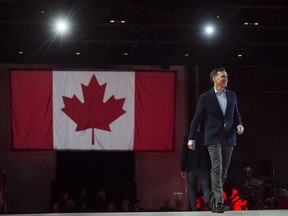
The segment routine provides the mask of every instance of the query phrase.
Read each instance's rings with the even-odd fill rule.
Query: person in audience
[[[133,211],[132,205],[130,200],[126,198],[122,200],[121,205],[121,211],[124,212],[129,212]]]
[[[60,206],[58,202],[52,202],[51,207],[51,212],[53,213],[57,213],[62,212],[60,210]]]
[[[98,212],[105,212],[107,209],[106,194],[106,190],[104,188],[100,188],[97,193],[95,203],[95,210]]]
[[[116,212],[117,210],[115,206],[115,202],[113,200],[109,200],[107,203],[107,212]]]
[[[274,200],[274,204],[276,209],[288,209],[288,192],[285,188],[281,188],[283,189],[280,189],[278,193],[275,197]]]
[[[76,208],[78,211],[79,212],[85,212],[87,211],[89,207],[86,189],[83,187],[81,187],[79,191],[78,196],[76,198],[76,203],[75,201]]]
[[[139,201],[138,199],[134,201],[133,205],[133,209],[135,212],[142,211],[143,211],[143,209],[140,204],[140,199]]]
[[[74,199],[70,197],[66,203],[66,211],[64,212],[77,212],[78,210],[76,208],[75,204],[75,200]]]
[[[62,190],[60,195],[60,199],[58,203],[59,203],[60,212],[67,212],[67,205],[70,198],[70,193],[68,191],[64,190]]]

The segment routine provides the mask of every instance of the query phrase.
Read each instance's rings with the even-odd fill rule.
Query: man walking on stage
[[[211,162],[212,169],[211,170],[211,179],[212,189],[210,202],[213,212],[222,213],[230,208],[224,204],[223,195],[223,185],[227,176],[227,172],[230,162],[234,146],[236,146],[236,133],[240,135],[245,131],[242,123],[240,114],[238,110],[237,97],[233,91],[226,89],[228,81],[228,75],[225,68],[216,68],[210,74],[210,78],[213,84],[213,88],[200,95],[199,99],[193,119],[191,123],[188,140],[188,147],[191,149],[195,149],[195,138],[197,130],[202,120],[205,122],[205,132],[204,145],[207,146]]]

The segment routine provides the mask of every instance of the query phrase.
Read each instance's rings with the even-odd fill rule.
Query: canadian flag
[[[173,150],[174,136],[175,82],[176,73],[169,71],[96,71],[43,71],[11,70],[12,125],[13,137],[13,150],[50,150],[54,149],[61,150],[122,150],[167,151]]]

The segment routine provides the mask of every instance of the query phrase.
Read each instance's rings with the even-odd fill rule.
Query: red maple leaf
[[[65,114],[71,118],[77,125],[76,131],[80,131],[92,128],[92,144],[94,144],[94,128],[111,131],[110,127],[109,125],[119,117],[127,112],[122,109],[123,105],[125,101],[125,98],[119,99],[115,99],[114,95],[112,96],[104,103],[103,100],[106,87],[106,83],[100,86],[94,74],[91,79],[89,84],[86,86],[82,84],[81,85],[84,98],[83,104],[74,94],[72,98],[70,98],[63,96],[64,103],[65,107],[61,109]]]

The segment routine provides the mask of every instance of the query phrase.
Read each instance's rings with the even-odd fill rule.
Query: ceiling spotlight
[[[210,25],[209,25],[205,27],[205,33],[208,35],[210,35],[214,33],[214,27]]]
[[[66,33],[68,30],[69,26],[66,20],[58,20],[55,25],[55,28],[56,32],[62,35]]]

